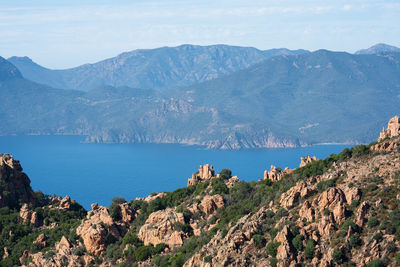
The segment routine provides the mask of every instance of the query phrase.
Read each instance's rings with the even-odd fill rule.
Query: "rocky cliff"
[[[36,200],[33,192],[30,186],[30,180],[27,175],[22,172],[22,168],[19,162],[12,157],[8,154],[0,154],[0,208],[7,206],[12,207],[16,207],[23,203],[32,203]]]
[[[24,204],[20,210],[2,210],[1,235],[0,244],[5,248],[1,251],[2,265],[24,264],[30,266],[83,266],[87,265],[112,266],[184,266],[188,267],[239,266],[394,266],[400,264],[400,137],[394,134],[376,142],[344,149],[341,153],[322,159],[303,157],[299,168],[292,170],[272,166],[270,171],[265,173],[265,179],[249,182],[241,181],[226,168],[217,174],[213,166],[205,164],[189,179],[187,187],[171,192],[156,193],[145,198],[127,202],[120,198],[115,198],[109,208],[94,204],[91,211],[85,212],[69,197],[41,197],[37,199],[38,204]],[[8,156],[8,164],[19,165]],[[8,220],[8,226],[2,222]]]

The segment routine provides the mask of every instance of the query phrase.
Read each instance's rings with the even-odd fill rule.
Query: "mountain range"
[[[43,68],[27,58],[0,59],[0,120],[0,135],[31,134],[73,134],[86,135],[89,142],[175,143],[204,145],[210,148],[231,149],[273,147],[291,147],[324,143],[354,143],[367,142],[376,138],[376,132],[387,118],[399,113],[400,96],[400,55],[388,46],[379,45],[372,49],[354,54],[321,50],[313,52],[283,49],[262,51],[254,48],[233,47],[222,45],[204,47],[184,45],[174,48],[163,48],[151,50],[139,50],[119,55],[115,58],[66,70],[51,70]],[[54,89],[54,87],[75,89]]]
[[[86,64],[74,68],[62,70],[53,70],[45,68],[37,64],[27,57],[12,57],[7,59],[21,71],[24,77],[33,81],[57,88],[74,89],[88,91],[97,87],[108,85],[116,87],[123,86],[158,89],[165,89],[189,85],[213,79],[232,72],[249,67],[253,64],[274,56],[285,55],[295,55],[310,52],[305,50],[274,49],[262,51],[251,47],[241,47],[222,45],[203,46],[191,45],[183,45],[176,47],[165,47],[154,49],[141,49],[123,53],[115,57],[92,64]]]

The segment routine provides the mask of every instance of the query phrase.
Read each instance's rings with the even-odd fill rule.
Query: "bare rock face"
[[[106,248],[106,236],[109,235],[116,239],[117,239],[121,236],[120,232],[124,232],[127,230],[127,226],[123,224],[118,224],[114,222],[109,213],[107,208],[96,204],[92,204],[92,211],[88,212],[87,218],[78,226],[76,231],[78,235],[82,237],[85,246],[87,251],[96,255],[100,255]]]
[[[71,205],[71,200],[69,196],[65,196],[60,202],[59,207],[62,209],[70,209]]]
[[[123,203],[118,206],[120,206],[121,216],[121,221],[125,223],[129,223],[134,219],[136,214],[134,210],[130,207],[128,203]]]
[[[327,209],[333,212],[334,219],[336,223],[340,223],[345,220],[345,197],[343,192],[341,189],[332,187],[334,188],[330,188],[321,194],[318,198],[313,204],[317,207],[321,214],[323,214],[325,209]]]
[[[144,198],[136,198],[136,200],[143,200],[148,203],[158,198],[162,198],[166,196],[168,194],[164,192],[160,192],[162,193],[154,193]]]
[[[22,168],[19,162],[12,157],[8,154],[0,154],[0,207],[11,206],[16,205],[19,203],[35,203],[35,196],[30,185],[30,180],[26,174],[22,172]]]
[[[346,202],[350,204],[353,202],[351,201],[360,200],[361,196],[361,192],[359,188],[355,187],[351,187],[353,188],[349,188],[345,189],[344,194],[345,194]]]
[[[216,195],[212,196],[206,195],[208,196],[205,196],[200,204],[203,212],[208,215],[211,214],[212,214],[219,208],[223,207],[224,205],[223,197],[220,195]]]
[[[178,247],[183,244],[183,240],[184,232],[176,230],[176,223],[185,224],[184,217],[182,213],[177,213],[174,209],[168,208],[167,209],[158,211],[151,213],[143,226],[139,230],[138,236],[144,243],[146,245],[150,244],[155,245],[162,243],[166,244],[171,248]]]
[[[35,211],[29,210],[28,204],[23,204],[20,210],[20,216],[22,219],[24,223],[28,221],[37,227],[38,226],[40,226],[40,222],[37,214]]]
[[[371,145],[371,150],[374,151],[387,151],[385,152],[391,151],[400,147],[400,138],[393,138],[395,139],[386,140],[382,142],[376,144],[372,146]]]
[[[389,138],[397,136],[400,134],[400,120],[398,116],[395,116],[389,120],[387,129],[386,130],[383,128],[378,139],[378,141],[380,141],[384,139],[389,137]]]
[[[214,177],[215,177],[214,169],[212,165],[206,164],[204,165],[200,165],[199,171],[192,174],[192,179],[191,177],[188,181],[187,187],[188,186],[194,185],[200,182],[208,180]]]
[[[255,249],[254,241],[251,237],[265,220],[266,218],[266,209],[263,207],[254,214],[253,215],[249,214],[244,216],[233,225],[224,237],[220,231],[205,245],[196,253],[191,258],[187,260],[183,266],[188,267],[203,266],[201,267],[222,266],[269,266],[268,260],[257,258],[256,254],[254,253]],[[212,258],[211,262],[205,262],[205,256],[211,256]]]
[[[362,227],[364,225],[366,216],[367,216],[370,206],[366,201],[364,201],[357,210],[356,213],[356,217],[355,222],[358,226]]]
[[[264,179],[269,179],[274,182],[277,181],[281,180],[281,179],[285,174],[289,174],[293,172],[295,170],[290,169],[287,167],[282,171],[281,169],[276,167],[273,165],[272,164],[269,173],[266,169],[264,172]]]
[[[280,246],[278,247],[277,252],[276,258],[280,260],[284,261],[288,263],[293,257],[293,255],[290,242],[291,233],[289,228],[286,224],[280,233],[278,233],[274,240],[276,242],[280,242]]]
[[[233,186],[239,182],[239,178],[236,176],[234,176],[232,177],[226,181],[225,182],[226,186],[229,188],[233,187]]]
[[[333,215],[334,222],[339,223],[343,222],[345,219],[345,211],[346,211],[345,207],[346,199],[344,194],[342,190],[338,188],[332,187],[323,192],[320,196],[313,201],[312,204],[308,201],[305,201],[299,211],[300,218],[306,218],[310,223],[317,215],[321,216],[324,214],[325,210],[329,210]]]
[[[310,196],[315,193],[314,187],[309,185],[308,185],[306,181],[300,181],[293,187],[286,192],[281,195],[280,203],[282,207],[287,208],[291,208],[297,203],[300,198],[306,198]]]
[[[311,157],[308,155],[305,157],[301,157],[301,162],[299,167],[301,168],[305,166],[309,163],[314,162],[312,161],[316,161],[318,160],[315,156]]]
[[[70,242],[65,236],[62,236],[61,240],[55,245],[55,249],[53,249],[53,256],[49,257],[44,254],[43,252],[39,252],[34,254],[29,254],[33,262],[28,265],[30,266],[51,266],[49,267],[67,266],[74,267],[83,266],[78,259],[79,257],[73,253],[74,246]]]

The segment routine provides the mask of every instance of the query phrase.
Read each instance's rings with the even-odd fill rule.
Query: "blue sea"
[[[81,142],[85,138],[81,136],[12,136],[10,137],[0,137],[0,153],[8,153],[14,155],[15,159],[20,160],[23,168],[30,178],[33,190],[40,190],[46,194],[67,195],[76,200],[86,208],[90,209],[90,204],[96,202],[102,205],[109,205],[113,197],[122,196],[128,200],[146,196],[153,192],[172,191],[180,187],[185,187],[188,179],[201,165],[208,163],[212,164],[217,172],[224,168],[229,169],[242,180],[250,181],[262,178],[265,169],[269,170],[271,165],[294,168],[299,166],[301,156],[309,155],[324,158],[333,153],[339,153],[346,146],[340,145],[325,145],[302,148],[278,149],[263,149],[230,151],[208,150],[198,146],[187,146],[172,144],[91,144]]]

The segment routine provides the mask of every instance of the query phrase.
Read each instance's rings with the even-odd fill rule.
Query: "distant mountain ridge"
[[[360,50],[354,53],[357,54],[370,54],[387,53],[398,53],[400,52],[400,48],[394,46],[386,45],[388,44],[379,43],[369,48]]]
[[[310,52],[305,50],[272,49],[263,51],[255,48],[223,45],[200,46],[196,45],[183,45],[175,47],[164,47],[153,49],[140,49],[123,53],[115,57],[103,60],[93,64],[85,64],[74,68],[62,70],[53,70],[42,67],[26,57],[12,57],[7,59],[21,70],[24,78],[56,88],[73,89],[88,91],[100,86],[127,86],[137,88],[164,89],[185,86],[213,79],[250,66],[265,59],[275,56],[300,54]]]
[[[0,79],[0,121],[0,135],[27,134],[74,134],[87,135],[87,141],[93,142],[140,143],[174,143],[203,145],[210,148],[231,149],[273,147],[291,147],[322,143],[351,143],[368,142],[376,138],[376,131],[387,118],[399,113],[400,96],[400,53],[390,53],[366,55],[320,50],[298,55],[286,55],[271,57],[247,68],[209,80],[184,87],[162,90],[143,88],[102,86],[88,92],[73,90],[59,90],[27,80],[17,75],[15,79]],[[9,77],[14,67],[4,59],[0,65],[0,70],[5,70],[0,76]]]

